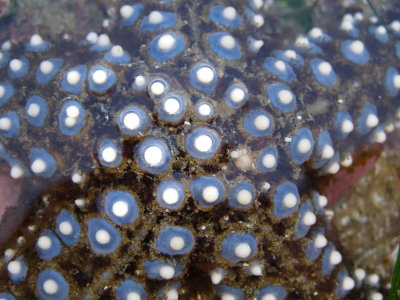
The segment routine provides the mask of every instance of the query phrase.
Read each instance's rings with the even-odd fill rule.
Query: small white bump
[[[141,121],[139,115],[133,112],[130,112],[123,117],[123,126],[129,130],[133,130],[137,129],[141,125]]]
[[[374,134],[373,140],[377,143],[383,143],[385,142],[387,137],[385,132],[382,130],[378,131]]]
[[[6,90],[4,86],[2,85],[0,85],[0,98],[2,98],[5,94]]]
[[[185,242],[183,238],[179,236],[174,236],[176,237],[171,238],[169,244],[171,249],[178,251],[182,250],[185,246]]]
[[[250,204],[252,199],[252,195],[250,191],[246,189],[243,189],[239,191],[236,198],[238,203],[242,205],[246,205]]]
[[[210,67],[206,66],[203,66],[196,70],[196,76],[198,81],[205,84],[208,84],[212,82],[214,78],[214,73],[212,69]]]
[[[66,117],[64,121],[64,124],[68,127],[72,127],[76,125],[77,121],[77,119],[76,118]]]
[[[255,27],[259,28],[264,25],[264,17],[262,16],[263,15],[257,14],[253,16],[252,22]]]
[[[158,96],[162,95],[165,91],[166,88],[164,83],[160,81],[156,81],[151,84],[150,89],[151,93],[157,96]]]
[[[120,14],[124,19],[128,19],[133,15],[134,11],[134,7],[133,7],[130,5],[123,5],[120,9]]]
[[[292,193],[288,193],[284,196],[283,200],[283,204],[286,208],[290,209],[295,207],[297,203],[297,197]]]
[[[374,128],[375,127],[379,124],[379,120],[377,116],[374,114],[370,113],[370,115],[369,113],[366,119],[365,124],[365,125],[370,128]]]
[[[279,102],[280,102],[285,105],[286,105],[290,104],[293,100],[294,96],[293,95],[289,90],[283,89],[278,92],[278,96]]]
[[[347,32],[352,31],[354,29],[354,25],[353,22],[352,22],[348,20],[343,20],[340,26],[340,29]]]
[[[211,280],[214,285],[218,285],[223,279],[224,277],[224,273],[222,269],[216,269],[210,272],[210,274]]]
[[[161,148],[157,146],[151,146],[147,148],[146,148],[144,152],[144,158],[145,162],[151,166],[157,166],[161,164],[163,159],[163,152]]]
[[[323,33],[321,29],[317,27],[312,28],[309,32],[309,35],[313,38],[318,39],[322,37],[323,37]]]
[[[164,19],[163,14],[158,11],[152,11],[149,15],[148,19],[150,24],[160,24],[163,20]]]
[[[180,112],[181,106],[179,102],[176,98],[168,98],[164,103],[164,110],[170,115],[175,115],[179,113]]]
[[[333,147],[329,145],[325,145],[322,150],[321,155],[321,157],[325,159],[329,159],[333,157],[334,153],[334,151]]]
[[[9,131],[11,129],[12,125],[11,119],[7,117],[3,117],[1,118],[0,119],[0,130],[7,131]]]
[[[257,130],[263,131],[268,129],[270,125],[270,121],[268,117],[264,115],[258,115],[254,120],[254,125]]]
[[[376,28],[376,33],[379,35],[385,35],[387,32],[385,27],[381,25]]]
[[[160,276],[165,279],[168,280],[174,277],[175,273],[175,271],[173,267],[169,266],[162,266],[159,271]]]
[[[297,146],[297,150],[301,153],[306,153],[311,150],[312,145],[311,144],[310,140],[306,138],[302,138],[298,143]]]
[[[214,186],[208,186],[204,188],[202,192],[202,197],[207,203],[211,203],[215,202],[218,198],[219,197],[219,193],[218,189]]]
[[[245,97],[245,92],[242,88],[236,87],[230,92],[230,99],[235,103],[239,103],[243,101]]]
[[[234,20],[236,18],[237,14],[237,13],[234,7],[230,6],[223,8],[222,15],[223,17],[228,20]]]
[[[68,235],[72,234],[73,230],[72,224],[68,221],[64,221],[59,224],[59,231],[64,235]]]
[[[110,163],[115,161],[117,157],[117,152],[115,148],[110,146],[108,147],[104,147],[106,148],[102,149],[101,154],[102,158],[105,162]]]
[[[354,274],[357,280],[361,282],[365,279],[366,275],[366,274],[365,270],[361,268],[357,268],[354,272]]]
[[[390,27],[393,32],[399,33],[400,31],[400,22],[399,20],[395,20],[391,22]]]
[[[322,195],[318,195],[318,205],[323,208],[328,204],[328,200],[326,196]]]
[[[337,250],[333,250],[330,254],[329,259],[330,264],[335,265],[339,264],[342,260],[342,255]]]
[[[100,34],[98,38],[97,43],[100,46],[104,46],[102,47],[109,46],[111,43],[109,37],[107,34]]]
[[[75,85],[79,82],[81,78],[81,74],[77,71],[76,70],[72,70],[67,73],[67,77],[66,78],[67,82],[71,85]]]
[[[126,300],[140,300],[142,299],[140,295],[141,294],[139,294],[136,292],[129,292],[127,295],[127,296]]]
[[[104,84],[107,80],[108,76],[106,71],[102,69],[97,69],[99,70],[94,71],[92,75],[92,79],[94,82],[95,83],[99,85]]]
[[[257,10],[261,9],[264,4],[263,0],[251,0],[252,7],[253,5],[256,10]]]
[[[28,106],[27,113],[30,117],[35,117],[39,116],[40,112],[40,105],[36,103],[32,103]]]
[[[58,284],[55,280],[51,279],[47,279],[43,284],[43,289],[46,294],[53,295],[57,293],[58,289]]]
[[[17,179],[22,177],[24,174],[24,172],[22,168],[18,165],[13,165],[10,170],[10,175],[13,179]]]
[[[12,59],[9,64],[10,68],[11,71],[13,72],[17,72],[21,70],[23,66],[23,62],[19,59]]]
[[[393,76],[393,84],[395,88],[400,89],[400,74],[397,74]]]
[[[285,65],[284,61],[280,60],[276,60],[278,61],[275,61],[274,65],[276,69],[282,72],[286,70],[286,63]]]
[[[162,198],[164,202],[170,205],[172,205],[178,202],[179,198],[179,194],[177,190],[174,188],[168,188],[164,190],[162,194]]]
[[[157,45],[159,49],[166,51],[171,50],[174,46],[176,42],[176,40],[172,35],[168,34],[163,34],[158,40]]]
[[[236,43],[234,38],[229,34],[225,34],[227,35],[223,35],[220,40],[220,43],[222,47],[228,50],[230,50],[234,48]]]
[[[43,42],[43,40],[41,36],[37,34],[35,34],[31,36],[30,40],[30,44],[33,46],[40,46]]]
[[[179,295],[176,289],[169,289],[166,293],[166,300],[177,300],[179,299]]]
[[[198,152],[208,152],[212,149],[213,145],[213,142],[211,137],[207,135],[200,135],[196,137],[194,141],[194,146]]]
[[[118,45],[116,45],[111,48],[111,56],[118,58],[116,57],[122,57],[124,55],[124,51],[122,47]]]
[[[22,266],[21,262],[17,261],[12,261],[7,265],[7,269],[10,274],[17,275],[21,272],[22,268]]]
[[[77,199],[74,201],[75,205],[79,208],[83,208],[86,204],[86,201],[83,199]]]
[[[304,37],[305,36],[301,36],[296,39],[295,44],[297,47],[304,48],[308,48],[310,46],[310,42],[309,42],[308,38]]]
[[[341,131],[346,134],[347,134],[353,131],[354,127],[354,126],[352,122],[353,121],[351,121],[347,119],[343,120],[343,121],[341,125]]]
[[[351,51],[355,54],[360,54],[364,52],[365,47],[362,41],[358,40],[351,42],[350,46],[349,46]]]
[[[111,239],[109,232],[103,229],[99,229],[95,234],[95,240],[100,244],[104,245],[109,243]]]
[[[384,299],[382,294],[378,292],[375,291],[373,292],[369,295],[368,300],[382,300]]]
[[[314,246],[319,249],[320,249],[324,248],[327,244],[328,241],[327,240],[325,236],[321,234],[317,234],[314,241]]]
[[[207,103],[202,103],[198,108],[198,112],[201,116],[206,117],[210,116],[212,111],[211,105]]]
[[[42,159],[38,158],[33,161],[31,165],[31,169],[33,173],[38,174],[43,173],[47,168],[47,166],[46,162]]]
[[[234,295],[227,293],[223,293],[221,296],[221,300],[236,300],[236,297]]]
[[[144,87],[146,83],[146,79],[143,75],[139,75],[135,77],[135,85],[138,87]]]
[[[308,211],[303,215],[302,219],[302,223],[306,226],[311,226],[315,224],[316,222],[316,217],[314,213],[310,211]]]
[[[129,212],[129,208],[128,204],[124,201],[119,200],[119,201],[114,202],[112,206],[112,211],[115,216],[121,218],[126,216]]]
[[[261,299],[262,300],[276,300],[276,296],[273,294],[267,293],[266,295],[265,293]]]
[[[262,161],[263,166],[267,168],[271,168],[275,167],[276,163],[276,159],[275,155],[269,153],[265,155],[264,154]]]
[[[330,63],[324,61],[324,62],[319,63],[317,69],[318,67],[318,70],[321,74],[325,76],[329,75],[332,71],[332,67]]]
[[[334,162],[332,163],[328,166],[328,167],[326,171],[329,174],[336,174],[340,169],[340,164],[338,162]]]
[[[252,265],[250,270],[251,274],[251,275],[256,276],[262,276],[262,268],[260,264],[253,264],[253,267]]]
[[[379,283],[380,279],[378,275],[376,274],[369,274],[371,275],[367,276],[366,281],[369,285],[373,286],[377,286]]]
[[[342,285],[343,290],[348,291],[353,289],[355,285],[355,281],[350,277],[348,276],[346,276],[343,278]]]
[[[89,32],[86,37],[86,39],[89,43],[93,44],[97,43],[98,37],[97,33],[93,32]]]
[[[249,244],[247,243],[239,243],[235,248],[234,252],[236,257],[244,259],[250,256],[251,252],[251,248]]]
[[[80,112],[79,108],[75,105],[69,105],[66,109],[66,115],[71,118],[78,118],[80,114]]]
[[[250,51],[257,53],[264,44],[264,41],[260,40],[256,40],[256,39],[250,37],[249,39],[248,37],[248,47]]]
[[[83,183],[83,179],[84,179],[82,175],[79,171],[75,171],[72,175],[71,178],[72,182],[76,184],[80,184]]]
[[[40,71],[44,74],[48,74],[53,70],[54,66],[54,64],[50,61],[49,60],[45,60],[40,63]]]
[[[50,249],[52,245],[52,241],[50,237],[44,235],[44,236],[39,237],[38,241],[37,242],[38,247],[44,250],[46,250]]]
[[[294,50],[288,49],[289,50],[285,50],[284,55],[286,57],[289,59],[293,60],[297,58],[297,54]]]

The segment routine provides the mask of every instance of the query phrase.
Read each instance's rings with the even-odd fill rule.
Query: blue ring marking
[[[43,40],[41,44],[37,45],[32,45],[30,42],[26,43],[26,51],[29,52],[43,52],[49,49],[51,45],[48,41]]]
[[[308,226],[303,223],[303,219],[304,215],[308,212],[312,212],[313,214],[313,209],[310,201],[307,201],[300,206],[298,222],[297,223],[297,230],[295,233],[295,237],[298,238],[302,238],[307,235],[308,232],[311,226]]]
[[[364,135],[368,133],[372,130],[372,128],[367,126],[366,122],[369,115],[369,114],[373,114],[377,116],[377,109],[375,105],[369,102],[365,102],[362,113],[361,114],[358,118],[357,120],[358,124],[358,131],[362,134]]]
[[[207,120],[213,117],[215,112],[214,107],[212,104],[212,103],[205,101],[200,101],[198,102],[197,102],[194,108],[194,111],[197,118],[201,120]],[[205,116],[200,113],[200,107],[203,105],[208,105],[210,109],[210,114]]]
[[[247,102],[249,97],[247,89],[241,84],[233,84],[229,86],[225,93],[225,102],[229,108],[236,109],[240,108],[241,107]],[[243,90],[244,94],[244,97],[242,101],[236,102],[232,99],[231,94],[233,90],[238,89],[236,88]]]
[[[184,51],[185,47],[185,41],[183,37],[179,34],[171,32],[165,32],[153,38],[148,47],[148,53],[150,57],[154,60],[159,62],[163,62],[168,60],[180,54]],[[165,35],[171,35],[174,39],[175,37],[175,42],[172,48],[167,50],[159,49],[158,44],[160,38]]]
[[[247,181],[241,181],[241,182],[237,184],[230,190],[228,203],[230,207],[240,209],[245,209],[251,207],[255,199],[255,190],[254,185]],[[251,195],[251,199],[249,203],[247,204],[243,204],[239,203],[238,198],[237,200],[238,194],[243,190],[244,190],[248,191]]]
[[[140,3],[130,6],[133,8],[133,13],[130,17],[125,19],[123,18],[122,17],[121,23],[121,27],[125,27],[133,25],[139,17],[144,9],[144,6]]]
[[[215,69],[212,65],[208,64],[200,63],[192,67],[189,74],[189,81],[192,87],[198,90],[207,94],[209,94],[213,92],[216,86],[218,79],[218,75]],[[208,83],[203,83],[199,81],[198,81],[196,73],[201,67],[208,67],[212,70],[213,74],[213,76],[212,80]]]
[[[278,152],[275,146],[271,146],[263,149],[258,157],[257,162],[258,169],[262,172],[271,172],[275,170],[276,170],[278,163]],[[276,163],[275,164],[272,168],[266,167],[263,162],[264,157],[269,154],[274,155]]]
[[[257,251],[257,244],[258,246],[257,240],[253,235],[249,234],[231,234],[224,239],[222,243],[221,250],[220,255],[221,253],[222,258],[232,263],[235,263],[247,261],[254,257]],[[235,251],[236,247],[243,243],[249,244],[251,250],[248,256],[244,258],[236,256]]]
[[[368,31],[375,39],[379,41],[379,42],[384,44],[389,42],[389,35],[386,29],[385,30],[384,34],[379,33],[378,31],[378,27],[381,27],[379,26],[370,26],[368,30]],[[384,25],[380,25],[382,26]],[[383,28],[385,28],[384,26]]]
[[[36,243],[35,248],[38,255],[41,259],[46,260],[51,260],[59,255],[61,251],[61,245],[59,240],[53,232],[53,231],[49,229],[42,232],[38,240],[42,237],[47,237],[51,240],[51,244],[49,249],[43,249],[39,247],[38,243]]]
[[[69,247],[73,246],[75,244],[79,241],[81,232],[81,229],[79,224],[71,213],[64,209],[62,209],[58,215],[56,219],[56,232],[57,234],[63,242],[65,244]],[[65,234],[61,232],[59,228],[60,226],[63,222],[67,222],[71,225],[72,231],[70,234]]]
[[[322,260],[322,274],[326,276],[331,274],[336,265],[331,264],[330,260],[330,256],[332,252],[336,250],[335,245],[334,247],[333,243],[329,242],[324,251],[323,257]]]
[[[87,72],[87,67],[84,65],[78,65],[78,66],[70,68],[64,73],[63,78],[61,82],[61,85],[62,89],[68,92],[75,94],[80,94],[83,85]],[[80,78],[76,84],[70,84],[67,79],[67,76],[68,72],[73,72],[71,71],[76,71],[80,74]]]
[[[336,288],[336,292],[341,298],[345,298],[347,295],[351,290],[346,290],[342,287],[344,279],[349,275],[346,269],[342,268],[338,273],[336,277],[337,278],[338,284]]]
[[[322,155],[325,146],[330,146],[333,150],[333,145],[331,137],[328,130],[323,130],[318,136],[317,144],[313,161],[312,162],[312,168],[317,169],[321,168],[324,165],[328,162],[330,158],[323,158]]]
[[[88,239],[91,249],[95,252],[99,254],[110,254],[114,252],[118,247],[121,241],[121,237],[119,232],[108,222],[101,218],[92,218],[88,220]],[[104,230],[108,233],[110,237],[110,241],[105,244],[99,243],[96,239],[96,233],[100,230]]]
[[[185,198],[185,192],[184,188],[182,184],[176,181],[168,180],[163,180],[165,181],[161,181],[157,189],[157,201],[160,206],[167,209],[175,210],[179,208],[182,205]],[[170,188],[174,189],[177,192],[178,196],[177,201],[174,203],[168,203],[164,200],[163,195],[164,192]]]
[[[215,131],[207,128],[201,128],[201,127],[193,130],[185,139],[185,149],[189,154],[191,156],[197,159],[207,160],[213,158],[218,150],[221,142],[220,139]],[[197,150],[195,146],[196,137],[205,135],[211,138],[212,142],[212,147],[209,151],[203,152]]]
[[[311,239],[306,249],[306,255],[309,261],[314,261],[319,257],[321,253],[323,248],[319,248],[315,247],[315,242],[318,235],[324,235],[324,228],[320,227],[318,228],[312,232],[311,237]]]
[[[370,57],[368,49],[364,46],[363,52],[359,53],[355,53],[351,50],[351,46],[354,42],[358,42],[354,40],[346,40],[341,43],[340,48],[342,53],[346,59],[354,63],[362,65],[367,63],[368,62]]]
[[[274,198],[274,214],[275,218],[279,219],[287,217],[293,214],[297,209],[299,205],[300,201],[300,196],[297,187],[294,183],[290,182],[284,182],[277,187],[275,191]],[[285,196],[289,194],[289,193],[294,195],[296,199],[297,200],[295,205],[294,206],[290,208],[285,206],[284,201]]]
[[[134,155],[136,161],[141,169],[154,175],[163,173],[169,169],[171,158],[171,152],[164,140],[156,138],[151,137],[142,141],[139,146],[136,153]],[[146,149],[153,146],[155,146],[161,149],[162,153],[162,160],[156,165],[151,165],[146,162],[144,156]]]
[[[67,299],[69,292],[69,286],[67,282],[62,275],[58,272],[52,269],[47,269],[40,272],[38,276],[36,287],[39,297],[44,300],[63,300]],[[44,289],[43,284],[48,280],[54,280],[57,284],[58,288],[55,294],[48,294]]]
[[[395,52],[398,59],[400,59],[400,41],[397,41],[395,45]]]
[[[9,63],[10,56],[9,52],[1,51],[0,52],[0,68],[2,68],[7,65],[8,61]]]
[[[111,88],[116,82],[116,77],[115,73],[111,70],[103,66],[99,65],[94,65],[96,66],[91,67],[89,71],[88,78],[89,88],[90,90],[99,94],[102,94]],[[97,70],[102,70],[106,72],[107,76],[106,82],[102,84],[98,84],[93,81],[92,77],[93,75]]]
[[[182,272],[184,266],[183,262],[176,265],[172,265],[168,263],[163,262],[159,260],[147,260],[149,261],[145,261],[143,266],[148,278],[150,279],[165,280],[169,280],[162,277],[161,277],[160,273],[160,269],[165,266],[169,266],[174,268],[174,274],[172,278],[170,278],[170,279],[178,277]]]
[[[15,298],[12,294],[7,292],[2,292],[4,293],[0,293],[0,299],[9,300],[15,300]]]
[[[275,57],[291,65],[296,68],[299,68],[303,66],[304,65],[304,61],[303,57],[294,50],[290,49],[286,49],[288,50],[274,50],[272,53]],[[296,54],[295,58],[289,57],[286,53],[286,51],[292,51]]]
[[[158,251],[163,254],[172,256],[177,255],[181,255],[188,254],[193,249],[195,240],[193,235],[191,231],[185,228],[176,226],[165,226],[159,233],[157,237],[155,245],[157,250]],[[184,240],[184,244],[183,248],[179,250],[173,249],[170,245],[170,240],[175,237],[179,237]]]
[[[97,148],[97,151],[98,159],[101,165],[105,167],[112,168],[114,168],[119,167],[122,161],[122,150],[120,146],[120,145],[109,139],[103,139],[105,140],[101,140]],[[104,159],[102,155],[103,150],[110,147],[115,150],[115,151],[117,155],[115,159],[113,161],[109,162],[105,160]]]
[[[274,57],[267,57],[263,65],[264,69],[265,69],[271,73],[276,76],[281,80],[286,82],[289,83],[295,80],[296,79],[296,75],[292,68],[289,64],[282,60],[278,59]],[[282,62],[284,65],[284,70],[279,69],[274,65],[279,62]]]
[[[34,95],[36,96],[31,96],[27,101],[24,110],[27,121],[31,126],[38,127],[42,127],[44,123],[48,113],[48,105],[46,101],[42,97],[38,96]],[[28,114],[30,105],[38,105],[39,107],[39,114],[36,116],[32,116]]]
[[[4,87],[4,92],[2,96],[0,98],[0,106],[4,105],[14,94],[15,92],[15,90],[13,86],[7,82],[1,82],[0,85],[3,89]]]
[[[215,205],[224,201],[225,197],[225,189],[223,184],[221,180],[217,178],[213,177],[203,176],[199,176],[190,182],[190,190],[193,198],[198,202],[200,206],[207,208],[211,207]],[[203,194],[203,190],[209,186],[214,186],[218,191],[218,196],[216,200],[212,202],[208,202],[204,199]]]
[[[85,110],[80,103],[74,100],[70,100],[68,101],[67,101],[62,105],[61,110],[58,117],[59,129],[63,135],[66,135],[71,136],[76,134],[82,129],[85,124],[86,116],[86,112]],[[67,115],[67,109],[71,106],[75,106],[78,108],[79,112],[79,116],[76,118],[74,118],[76,122],[75,125],[71,126],[66,126],[65,122],[68,116]]]
[[[40,63],[39,66],[37,68],[35,76],[36,80],[38,83],[43,85],[49,83],[56,75],[60,70],[62,67],[64,63],[64,60],[59,58],[55,58],[51,59],[47,59],[53,64],[53,68],[48,74],[44,74],[41,70],[40,67]]]
[[[292,111],[296,109],[296,105],[297,97],[289,87],[283,84],[279,83],[275,83],[266,87],[266,90],[269,97],[273,106],[281,112],[283,113],[287,113]],[[286,104],[281,102],[280,98],[279,97],[279,93],[283,91],[287,91],[290,92],[293,97],[292,101]]]
[[[217,5],[210,8],[209,18],[216,23],[230,27],[234,28],[238,28],[242,25],[242,21],[240,15],[237,13],[235,17],[231,20],[232,19],[228,19],[223,16],[223,12],[226,7]]]
[[[313,74],[317,82],[330,88],[334,86],[336,82],[336,75],[333,69],[333,67],[330,73],[326,75],[321,73],[319,69],[319,65],[322,63],[329,63],[319,58],[314,58],[310,60],[310,66]]]
[[[19,283],[23,281],[25,279],[28,269],[27,265],[23,256],[19,256],[14,260],[13,261],[20,263],[21,268],[18,274],[13,274],[9,272],[8,272],[10,280],[14,283]],[[1,300],[1,296],[0,294],[0,298]]]
[[[186,112],[187,108],[187,103],[186,99],[182,96],[178,94],[174,94],[164,97],[159,106],[158,112],[159,116],[163,121],[170,122],[177,122],[181,120],[184,116]],[[179,102],[180,107],[178,112],[174,114],[169,114],[166,110],[165,112],[164,106],[167,100],[172,98],[175,99]]]
[[[138,216],[139,212],[137,204],[134,196],[129,193],[117,190],[115,191],[109,191],[104,197],[104,209],[105,213],[115,224],[120,225],[128,225],[134,223]],[[120,201],[124,202],[128,208],[127,214],[121,216],[117,215],[113,212],[113,205]]]
[[[242,290],[225,285],[218,285],[217,288],[217,295],[222,298],[223,295],[226,294],[233,296],[233,299],[236,300],[243,300],[244,298],[244,294]]]
[[[264,296],[268,295],[269,294],[273,295],[275,298],[275,300],[283,300],[286,298],[287,294],[285,288],[279,285],[267,285],[267,286],[259,290],[259,291],[256,298],[258,300],[262,300]]]
[[[272,132],[274,128],[274,121],[272,115],[265,111],[260,109],[256,109],[258,110],[253,110],[248,113],[244,118],[242,122],[243,129],[247,132],[250,136],[255,137],[269,136]],[[260,117],[258,116],[263,116],[267,117],[269,121],[269,125],[267,129],[263,130],[256,128],[255,124],[254,124],[257,117]]]
[[[241,48],[239,43],[230,33],[226,32],[216,32],[210,34],[208,39],[209,41],[209,45],[212,51],[213,51],[220,56],[228,60],[237,60],[241,58],[242,57]],[[235,40],[235,44],[232,49],[228,49],[222,46],[221,43],[221,38],[225,36],[230,36]]]
[[[146,130],[149,124],[149,118],[148,114],[144,110],[137,106],[128,106],[116,117],[116,121],[119,129],[124,135],[131,136],[137,136],[139,135]],[[132,113],[138,116],[140,120],[140,124],[137,128],[133,129],[131,129],[127,128],[124,124],[124,117],[129,114]]]
[[[0,134],[8,138],[14,138],[19,136],[20,134],[20,125],[19,116],[17,112],[13,111],[10,111],[0,115],[0,119],[3,118],[7,118],[9,119],[11,124],[9,129],[8,130],[4,130],[0,129]]]
[[[126,279],[120,284],[115,288],[114,293],[116,300],[125,300],[129,299],[128,296],[131,293],[135,293],[139,295],[140,299],[141,300],[146,300],[148,296],[147,297],[147,293],[145,290],[142,285],[137,282],[132,280]]]
[[[292,159],[294,163],[299,165],[305,162],[311,155],[313,151],[314,146],[314,142],[313,138],[312,133],[308,128],[300,128],[297,132],[297,133],[293,138],[290,144],[290,151],[291,159]],[[298,146],[299,142],[303,139],[307,139],[310,143],[311,144],[310,148],[307,152],[303,153],[299,152],[298,150]]]
[[[169,84],[165,79],[161,77],[157,77],[150,81],[150,82],[147,87],[148,87],[148,93],[154,96],[155,97],[160,97],[168,93],[170,89],[170,85]],[[159,95],[155,95],[151,90],[152,83],[153,84],[157,82],[160,82],[164,87],[164,92]]]
[[[344,133],[342,130],[342,123],[346,120],[347,120],[353,123],[353,120],[349,112],[347,111],[339,111],[337,115],[336,120],[334,124],[334,127],[337,134],[343,139],[344,139],[351,133]]]
[[[128,64],[131,60],[131,58],[128,52],[124,50],[123,51],[123,55],[121,56],[113,56],[111,51],[112,47],[111,49],[107,51],[104,55],[104,59],[111,63],[118,64]]]
[[[400,76],[398,72],[395,68],[391,67],[389,67],[386,73],[385,86],[388,93],[391,97],[393,97],[397,96],[399,92],[399,88],[395,87],[393,80],[394,80],[395,76]]]
[[[50,178],[54,174],[57,169],[57,164],[53,156],[47,152],[47,151],[42,148],[31,148],[29,155],[30,166],[36,159],[40,159],[44,161],[46,165],[46,169],[42,172],[37,174],[35,173],[36,176],[39,176],[45,178]]]
[[[162,16],[162,20],[160,23],[154,24],[150,23],[149,16],[145,16],[142,21],[140,25],[140,32],[148,32],[146,31],[153,32],[167,29],[175,25],[177,21],[175,14],[168,12],[160,11],[156,11],[159,12]]]
[[[22,66],[20,70],[15,72],[13,71],[9,68],[8,73],[9,78],[14,79],[16,79],[24,77],[28,74],[29,70],[29,60],[26,58],[20,58],[20,59],[22,62]]]

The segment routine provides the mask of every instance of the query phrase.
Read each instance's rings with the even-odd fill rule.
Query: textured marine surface
[[[292,42],[272,17],[260,12],[263,2],[254,0],[248,3],[237,1],[196,4],[183,1],[158,1],[121,6],[106,34],[89,33],[85,42],[68,37],[57,41],[46,41],[36,34],[24,44],[4,43],[1,54],[0,115],[1,158],[8,163],[11,179],[0,179],[2,186],[13,185],[15,189],[1,200],[1,240],[7,240],[4,262],[0,275],[4,296],[25,299],[144,299],[148,298],[185,299],[295,299],[355,297],[379,299],[379,295],[363,284],[359,269],[338,250],[340,246],[326,236],[324,207],[328,200],[310,187],[317,177],[336,173],[352,164],[353,149],[383,142],[396,114],[400,80],[397,68],[400,56],[400,23],[394,20],[386,27],[356,11],[325,29],[314,28],[307,34]],[[12,229],[29,211],[33,211],[15,234]]]

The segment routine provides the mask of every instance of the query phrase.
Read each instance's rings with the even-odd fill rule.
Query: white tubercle
[[[148,20],[150,24],[154,24],[153,25],[162,23],[162,22],[164,18],[161,12],[157,11],[152,11],[149,15]]]
[[[196,76],[198,81],[205,84],[208,84],[212,82],[214,78],[214,73],[212,69],[210,67],[206,66],[201,66],[196,72]]]
[[[124,19],[128,19],[132,16],[134,12],[134,8],[130,5],[123,5],[120,9],[120,14]]]
[[[53,70],[54,66],[54,65],[51,61],[47,60],[40,62],[40,70],[42,73],[47,75],[48,74]]]
[[[234,7],[230,6],[223,8],[222,14],[224,18],[230,20],[234,20],[236,18],[237,14],[237,13]]]
[[[195,138],[194,143],[194,147],[200,152],[204,152],[202,153],[208,152],[212,149],[213,145],[213,143],[212,138],[208,135],[203,134],[205,135],[200,135]]]
[[[144,150],[144,158],[145,162],[151,166],[156,166],[160,165],[164,157],[163,152],[161,148],[157,146],[151,146]]]
[[[22,60],[18,59],[12,59],[9,64],[10,70],[13,72],[17,72],[21,70],[23,66],[23,64]]]
[[[297,203],[297,197],[292,193],[288,193],[284,196],[283,200],[283,204],[286,208],[290,209],[295,207]]]
[[[95,234],[95,239],[98,243],[103,245],[107,244],[111,241],[111,237],[108,231],[107,231],[103,229],[99,229]]]
[[[219,193],[218,189],[214,186],[208,186],[204,188],[202,192],[202,198],[208,203],[212,203],[216,201],[217,201],[218,197],[219,197]]]
[[[43,285],[43,289],[46,294],[53,295],[57,293],[59,286],[58,288],[58,284],[55,280],[51,279],[48,279],[44,281]]]
[[[115,148],[110,146],[109,146],[102,149],[101,154],[102,158],[105,162],[110,163],[115,161],[117,157],[117,152]]]
[[[108,78],[107,73],[106,71],[102,69],[97,69],[99,70],[94,71],[92,75],[92,80],[93,78],[94,83],[99,85],[104,84],[107,80]]]
[[[158,40],[157,44],[158,48],[164,51],[166,51],[171,50],[174,46],[176,42],[176,39],[170,34],[163,34]]]
[[[251,248],[249,244],[247,243],[240,243],[235,247],[234,252],[236,257],[244,259],[250,256],[251,252]]]

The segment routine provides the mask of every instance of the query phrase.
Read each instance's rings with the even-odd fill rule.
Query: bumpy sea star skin
[[[2,298],[7,299],[152,299],[157,298],[178,299],[328,299],[375,296],[360,281],[354,265],[338,250],[340,246],[325,236],[324,207],[328,199],[309,188],[308,170],[315,170],[319,175],[334,174],[351,163],[351,154],[356,146],[385,142],[384,126],[396,116],[400,77],[396,69],[400,56],[400,23],[394,20],[388,28],[364,17],[361,12],[345,15],[339,24],[323,30],[316,28],[294,42],[286,40],[280,26],[259,11],[262,1],[198,4],[175,0],[123,5],[108,34],[89,33],[85,41],[46,41],[36,34],[24,45],[4,45],[1,54],[0,115],[1,158],[9,164],[11,177],[19,182],[29,209],[32,200],[41,194],[41,200],[32,207],[34,212],[17,232],[17,243],[9,242],[0,275]],[[10,229],[15,221],[11,212],[3,210],[1,223]],[[2,186],[8,182],[0,177]]]

